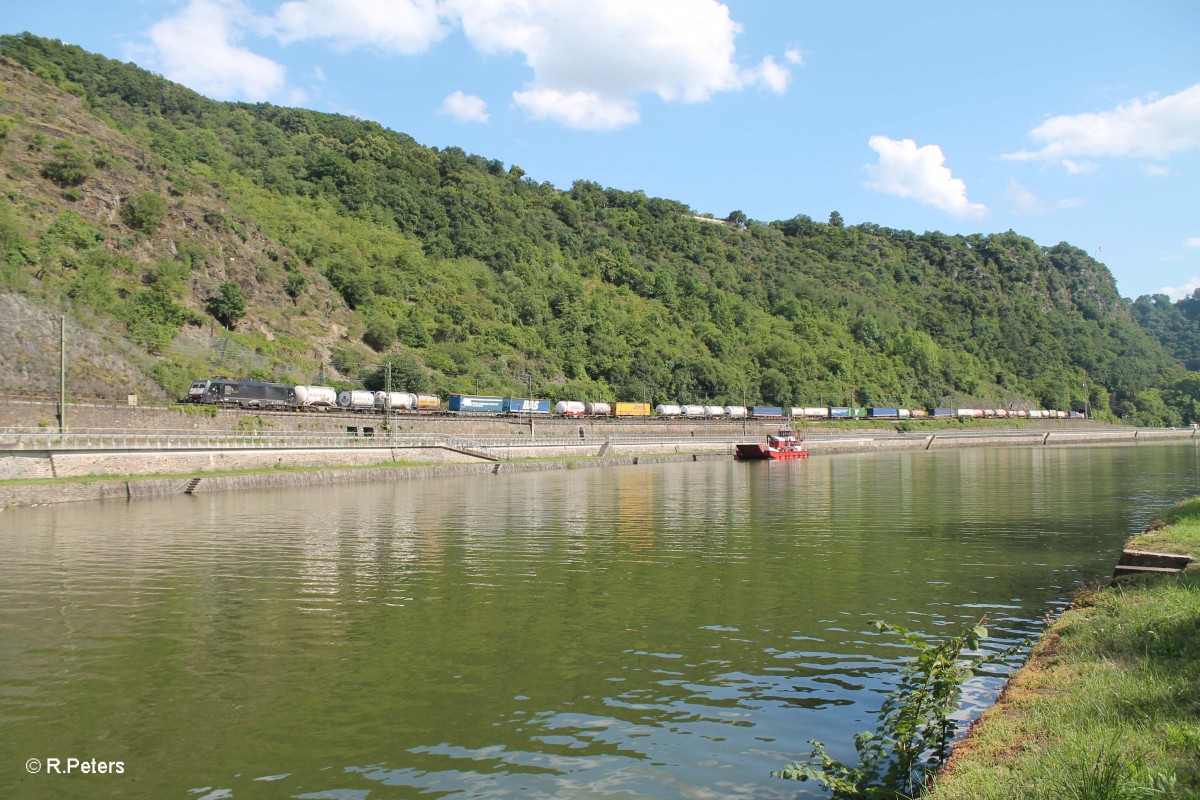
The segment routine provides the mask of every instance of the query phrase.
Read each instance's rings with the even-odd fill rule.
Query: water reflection
[[[7,790],[23,778],[11,769],[34,753],[76,753],[127,761],[139,796],[172,797],[295,797],[793,797],[814,787],[772,782],[769,771],[806,751],[808,738],[824,739],[836,757],[850,758],[852,733],[869,727],[906,649],[869,625],[878,618],[924,632],[953,632],[987,614],[997,648],[1022,638],[1081,581],[1109,572],[1122,540],[1175,500],[1194,491],[1198,455],[1191,445],[1146,448],[1016,449],[815,458],[804,464],[679,464],[179,498],[144,503],[8,510],[0,518],[0,707],[0,785]],[[55,797],[123,797],[131,783],[89,781],[53,785]],[[971,684],[971,703],[989,703],[999,683],[995,677]]]

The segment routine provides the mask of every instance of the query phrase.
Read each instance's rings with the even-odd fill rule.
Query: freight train
[[[820,420],[870,419],[896,421],[912,419],[1051,419],[1082,418],[1083,414],[1075,411],[956,408],[909,409],[893,407],[823,407],[727,406],[703,404],[657,404],[630,402],[591,402],[451,394],[444,406],[439,395],[359,390],[338,391],[332,387],[211,378],[193,381],[185,402],[253,409],[282,410],[311,410],[338,409],[348,411],[443,413],[457,415],[521,415],[574,418],[594,417],[691,419]]]

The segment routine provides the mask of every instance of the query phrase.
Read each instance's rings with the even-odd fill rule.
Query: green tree
[[[363,336],[363,341],[376,351],[381,352],[391,347],[396,341],[396,322],[386,313],[376,311],[370,313],[366,320],[365,330]]]
[[[308,279],[303,273],[297,272],[292,272],[288,274],[285,286],[285,290],[290,297],[297,299],[307,291],[309,283]]]
[[[234,281],[229,280],[221,284],[216,295],[209,297],[206,304],[206,310],[227,328],[232,329],[236,322],[246,315],[246,302],[240,286]]]
[[[64,139],[56,143],[52,151],[52,157],[42,170],[42,176],[63,187],[78,186],[88,179],[95,167],[89,155],[71,140]]]
[[[384,391],[387,380],[387,368],[391,366],[391,386],[393,391],[417,393],[429,391],[431,384],[427,370],[417,358],[408,352],[396,354],[390,354],[384,358],[379,367],[364,380],[364,386],[373,391]]]
[[[125,199],[121,208],[121,217],[127,226],[144,234],[149,235],[153,234],[159,227],[166,215],[166,202],[160,195],[150,192],[143,192]]]

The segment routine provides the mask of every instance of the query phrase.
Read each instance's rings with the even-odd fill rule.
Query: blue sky
[[[433,147],[454,146],[525,169],[528,177],[567,189],[578,178],[681,201],[697,212],[722,217],[735,209],[763,222],[805,214],[822,221],[836,209],[848,224],[869,222],[892,228],[967,234],[1013,230],[1047,246],[1066,240],[1107,264],[1126,298],[1160,291],[1178,298],[1200,286],[1200,4],[1192,0],[1120,2],[803,2],[796,0],[261,0],[0,0],[3,32],[30,31],[145,67],[216,99],[266,101],[371,119]]]

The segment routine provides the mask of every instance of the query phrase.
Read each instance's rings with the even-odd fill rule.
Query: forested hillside
[[[839,214],[760,223],[734,211],[724,220],[704,219],[681,203],[580,180],[565,190],[535,180],[518,167],[452,148],[436,150],[368,121],[292,108],[215,102],[135,67],[24,33],[0,38],[0,285],[53,315],[62,314],[130,365],[123,371],[95,363],[97,392],[153,391],[176,397],[191,378],[235,367],[242,375],[351,384],[371,380],[387,357],[407,390],[521,394],[530,379],[536,394],[558,398],[818,404],[1038,406],[1062,408],[1085,402],[1148,423],[1196,419],[1182,365],[1138,325],[1105,267],[1066,243],[1046,249],[1013,232],[965,237],[843,225]],[[29,385],[42,379],[38,368],[20,373]]]

